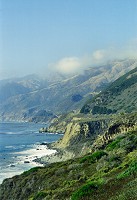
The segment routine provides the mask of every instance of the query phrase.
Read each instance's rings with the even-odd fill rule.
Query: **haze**
[[[128,57],[136,57],[137,47],[137,0],[84,0],[15,0],[0,0],[0,25],[1,29],[0,34],[0,79],[22,76],[35,73],[45,75],[50,71],[58,71],[64,73],[72,73],[84,69],[88,66],[95,65],[110,59]]]

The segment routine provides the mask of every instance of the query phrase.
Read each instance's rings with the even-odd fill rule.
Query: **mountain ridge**
[[[95,114],[89,109],[87,113],[81,112],[72,112],[67,114],[61,115],[53,120],[53,122],[46,131],[54,131],[61,128],[65,131],[63,138],[56,142],[48,145],[49,148],[54,148],[58,151],[55,154],[35,160],[46,164],[44,167],[36,167],[29,170],[20,175],[4,180],[0,187],[0,199],[5,200],[22,200],[26,199],[31,200],[80,200],[84,199],[91,200],[116,200],[121,199],[125,200],[129,199],[134,200],[137,198],[137,123],[137,107],[136,107],[128,112],[107,113]],[[113,101],[115,96],[117,96],[119,91],[122,92],[127,89],[134,92],[131,92],[130,101],[134,96],[136,90],[137,92],[136,81],[137,83],[136,72],[137,68],[134,69],[121,77],[114,82],[103,91],[96,96],[89,103],[96,101],[96,98],[103,94],[108,99],[112,97]],[[128,96],[122,95],[122,100],[130,98]],[[105,91],[109,91],[109,98],[106,94]],[[116,98],[116,103],[119,104],[119,102]],[[115,91],[116,86],[119,90]],[[126,82],[126,86],[122,84]],[[135,97],[135,101],[137,104],[137,100]],[[134,89],[130,86],[135,86]],[[121,105],[125,108],[123,104]]]
[[[88,102],[82,107],[81,112],[88,113],[88,112],[94,114],[107,114],[119,112],[130,112],[135,109],[136,111],[137,107],[137,89],[136,91],[137,85],[137,67],[135,68],[118,79],[111,84],[103,91],[94,98],[92,100],[88,100]],[[127,97],[129,96],[130,98]]]
[[[86,101],[90,96],[92,97],[97,92],[101,90],[118,77],[122,74],[128,71],[133,68],[137,65],[137,61],[133,59],[128,59],[124,60],[111,62],[105,65],[87,69],[82,73],[84,74],[74,75],[66,79],[65,77],[61,77],[61,82],[57,77],[57,81],[54,80],[51,82],[44,80],[41,82],[31,76],[32,80],[28,81],[31,91],[25,94],[18,94],[14,96],[9,97],[7,100],[0,104],[0,114],[3,120],[20,120],[24,121],[29,120],[33,120],[27,114],[29,109],[33,109],[38,112],[41,110],[46,110],[54,115],[60,114],[74,110],[79,110]],[[19,81],[25,86],[28,84],[21,80]],[[1,94],[2,97],[5,94]],[[31,113],[31,114],[33,118],[33,113]],[[36,87],[35,83],[36,81]]]

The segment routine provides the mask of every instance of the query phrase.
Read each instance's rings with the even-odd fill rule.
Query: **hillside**
[[[102,92],[96,96],[90,101],[82,108],[80,113],[76,113],[72,112],[63,115],[53,120],[47,131],[50,132],[63,132],[64,134],[63,138],[55,144],[52,144],[52,148],[56,148],[63,151],[61,160],[64,160],[67,153],[71,157],[76,157],[74,156],[82,155],[89,151],[92,146],[93,142],[99,134],[101,138],[103,133],[107,133],[109,127],[113,122],[117,123],[117,119],[122,125],[125,121],[129,121],[129,114],[125,115],[124,113],[133,113],[137,111],[137,94],[136,96],[137,90],[137,67],[115,81]],[[103,108],[103,112],[92,113],[97,107],[101,108],[99,111]],[[107,113],[111,108],[111,112],[112,111],[113,105],[116,113],[112,112]],[[42,162],[46,162],[46,158],[41,158]],[[123,95],[127,90],[129,95]],[[119,98],[124,104],[120,104]],[[50,161],[52,162],[55,158],[54,156]],[[115,102],[115,107],[113,103],[113,102]],[[97,105],[95,104],[97,101]],[[64,152],[65,149],[65,154]]]
[[[82,110],[86,109],[85,113],[81,112],[81,113],[73,111],[55,118],[47,131],[53,131],[64,132],[63,138],[56,142],[48,145],[48,147],[56,149],[56,153],[50,156],[45,156],[36,160],[44,164],[44,167],[36,167],[29,170],[20,175],[4,180],[0,187],[0,199],[5,200],[64,200],[126,200],[130,199],[133,200],[137,199],[137,109],[135,107],[126,113],[125,104],[123,104],[119,113],[118,107],[115,114],[113,113],[103,113],[94,115],[92,105],[96,107],[96,102],[100,101],[100,106],[107,106],[115,100],[117,106],[119,106],[119,102],[116,97],[121,97],[121,101],[126,102],[130,104],[128,95],[123,95],[123,92],[129,91],[131,104],[133,99],[136,105],[136,95],[137,68],[134,69],[119,78],[110,85],[103,91],[93,98],[95,99],[88,102],[88,108],[86,103]],[[112,107],[106,107],[106,109],[110,109]]]
[[[15,80],[6,81],[0,82],[1,86],[0,87],[1,98],[0,105],[0,112],[1,120],[20,120],[24,121],[28,120],[33,121],[47,121],[50,113],[50,119],[57,115],[68,112],[74,110],[78,110],[86,103],[87,99],[91,98],[100,91],[104,88],[111,82],[115,80],[124,74],[137,66],[137,61],[133,59],[127,59],[125,60],[113,61],[97,67],[93,67],[86,70],[83,73],[67,77],[59,74],[50,76],[50,78],[41,79],[36,76],[30,76]],[[47,112],[46,118],[41,117],[40,113],[44,113],[42,112]],[[20,88],[20,90],[17,89]]]
[[[3,181],[2,185],[0,185],[0,199],[5,200],[58,200],[84,200],[117,200],[119,199],[126,200],[130,199],[133,200],[137,199],[137,113],[135,114],[123,116],[123,120],[122,122],[120,118],[115,123],[111,119],[111,126],[108,127],[108,135],[102,135],[102,137],[98,137],[93,140],[93,144],[94,148],[90,148],[90,152],[87,154],[78,158],[68,160],[68,161],[50,164],[44,167],[37,167],[23,173],[23,174]],[[124,119],[129,119],[129,121],[125,120]]]
[[[108,87],[94,98],[92,100],[88,100],[86,104],[82,107],[81,112],[82,113],[92,113],[93,115],[96,114],[108,114],[120,112],[124,112],[129,113],[133,111],[137,110],[137,66],[136,68],[132,70],[115,81]]]

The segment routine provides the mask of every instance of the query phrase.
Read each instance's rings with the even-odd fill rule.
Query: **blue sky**
[[[65,73],[71,72],[83,67],[89,66],[104,60],[119,56],[127,56],[132,54],[135,54],[137,42],[137,0],[0,0],[0,39],[0,79],[16,76],[22,76],[28,74],[38,73],[45,74],[50,70],[58,70]]]

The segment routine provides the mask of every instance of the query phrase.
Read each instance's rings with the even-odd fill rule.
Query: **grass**
[[[121,137],[117,137],[110,143],[105,145],[103,150],[97,149],[94,153],[85,155],[84,157],[77,158],[63,162],[51,164],[45,167],[36,167],[31,169],[19,176],[6,180],[2,186],[0,186],[0,199],[7,200],[12,200],[10,199],[19,200],[25,199],[34,200],[58,200],[102,200],[127,200],[126,198],[135,200],[132,197],[136,197],[137,185],[136,177],[137,173],[137,153],[135,139],[137,134],[137,130],[133,132],[126,133]],[[134,148],[129,148],[133,144]],[[126,146],[128,146],[128,151],[126,150]]]
[[[119,137],[117,138],[112,142],[109,144],[108,143],[107,150],[111,151],[116,148],[118,147],[118,145],[123,138],[124,137]]]
[[[137,161],[136,160],[132,162],[131,162],[129,166],[126,170],[119,174],[118,174],[117,178],[120,179],[127,177],[131,175],[135,177],[137,173]]]
[[[92,192],[98,188],[97,182],[91,182],[89,183],[88,183],[83,186],[78,190],[72,194],[71,200],[78,200],[82,199],[87,196],[91,195]]]
[[[44,192],[41,191],[39,192],[34,196],[33,200],[41,200],[48,195]]]
[[[96,151],[98,152],[94,152],[93,154],[85,156],[82,158],[81,157],[80,163],[89,162],[90,163],[94,163],[99,160],[102,156],[107,155],[107,153],[103,151]]]
[[[40,169],[42,169],[42,167],[33,167],[35,168],[31,168],[30,170],[23,172],[23,175],[28,175],[38,171]]]

